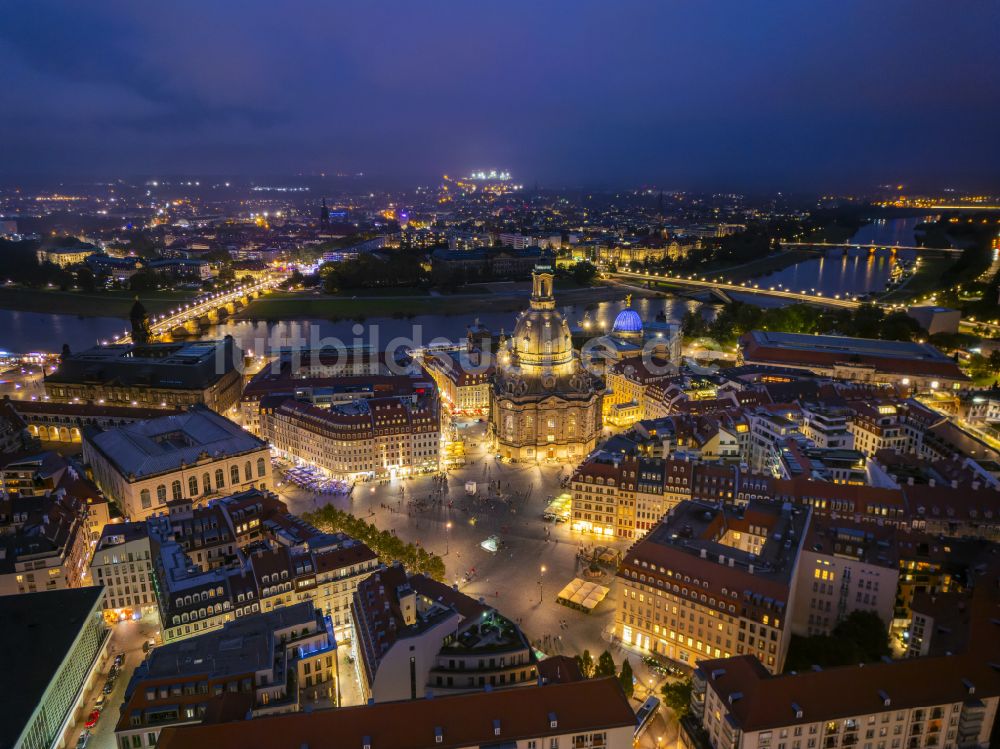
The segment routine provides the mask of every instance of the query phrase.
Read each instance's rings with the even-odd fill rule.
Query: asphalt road
[[[111,641],[108,646],[110,653],[125,652],[125,657],[121,671],[118,676],[97,724],[91,732],[91,738],[87,745],[87,749],[116,749],[114,729],[118,721],[125,690],[134,670],[142,661],[145,656],[142,649],[143,642],[155,636],[159,628],[158,617],[148,616],[138,621],[129,621],[116,624],[112,627]],[[107,667],[84,702],[86,706],[77,724],[70,733],[71,739],[68,747],[74,747],[77,738],[84,729],[84,723],[101,693],[107,676]],[[109,669],[113,658],[107,664]]]

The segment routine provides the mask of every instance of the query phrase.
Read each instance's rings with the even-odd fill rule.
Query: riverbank
[[[804,261],[819,257],[820,253],[804,250],[790,250],[771,255],[745,263],[726,268],[712,269],[698,272],[698,275],[716,275],[724,277],[731,282],[738,283],[765,276],[792,266]]]
[[[910,278],[897,288],[878,298],[879,302],[889,304],[900,303],[913,300],[939,289],[942,274],[955,263],[955,259],[944,257],[926,257],[920,261],[919,267]]]
[[[311,292],[295,292],[275,291],[256,300],[235,316],[234,320],[262,321],[303,319],[360,320],[372,317],[393,317],[402,318],[430,314],[453,315],[472,315],[482,312],[497,312],[518,311],[526,307],[529,294],[528,288],[513,288],[508,290],[485,293],[464,293],[420,296],[410,295],[391,296],[387,295],[317,295]],[[588,304],[622,298],[622,291],[610,285],[557,290],[557,297],[559,305]]]
[[[60,291],[14,287],[2,287],[0,291],[0,309],[59,314],[77,315],[83,317],[112,317],[127,318],[135,297],[134,292],[123,290],[85,292],[79,291]],[[165,313],[179,304],[189,301],[197,295],[193,292],[176,292],[158,291],[151,295],[141,294],[142,303],[150,314]]]

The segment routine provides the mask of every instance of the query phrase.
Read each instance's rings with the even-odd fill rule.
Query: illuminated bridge
[[[802,249],[816,248],[821,249],[835,249],[839,248],[867,250],[871,253],[881,250],[893,251],[902,250],[907,250],[925,254],[961,255],[964,250],[955,248],[941,248],[876,244],[838,243],[812,242],[790,242],[782,241],[781,246]]]
[[[246,307],[254,299],[271,290],[284,280],[285,275],[273,275],[265,280],[244,284],[228,290],[202,296],[195,299],[168,313],[150,318],[150,326],[153,339],[173,339],[196,335],[204,328],[214,324]],[[126,333],[114,339],[113,343],[131,343],[131,334]]]
[[[750,281],[735,283],[725,281],[718,277],[714,278],[706,276],[643,272],[617,271],[614,275],[623,279],[644,282],[648,284],[655,283],[701,289],[715,292],[749,294],[792,300],[792,301],[830,307],[854,309],[863,303],[856,297],[848,295],[824,295],[821,291],[809,290],[796,291]]]

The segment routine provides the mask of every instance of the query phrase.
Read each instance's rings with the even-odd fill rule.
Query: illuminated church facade
[[[502,339],[498,347],[496,372],[491,393],[490,434],[495,451],[502,459],[519,462],[579,460],[593,450],[599,440],[602,428],[601,403],[604,384],[581,367],[580,357],[573,347],[570,330],[562,314],[556,310],[553,288],[554,276],[552,266],[542,261],[534,270],[530,306],[518,316],[513,333],[509,340]]]

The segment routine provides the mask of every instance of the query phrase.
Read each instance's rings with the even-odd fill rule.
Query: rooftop
[[[241,617],[226,623],[223,628],[159,647],[150,653],[144,676],[149,679],[201,675],[213,678],[246,673],[270,668],[274,658],[274,632],[279,629],[303,626],[315,622],[316,613],[311,602],[305,601],[261,614]]]
[[[224,339],[175,343],[131,344],[115,344],[95,347],[64,357],[56,372],[46,376],[45,383],[115,383],[124,386],[140,385],[182,389],[207,388],[232,371],[241,353],[230,336]]]
[[[0,724],[0,746],[9,747],[14,745],[41,701],[45,692],[101,598],[104,589],[100,587],[79,588],[17,595],[4,597],[0,619],[0,640],[6,644],[0,655],[0,669],[9,676],[4,679],[0,693],[6,717]],[[50,716],[57,724],[64,716]],[[100,616],[99,606],[94,615]]]
[[[687,586],[695,586],[720,599],[735,598],[742,594],[745,604],[783,609],[787,603],[791,578],[798,552],[809,522],[809,511],[786,504],[752,501],[744,508],[735,508],[708,502],[686,501],[678,504],[661,523],[627,552],[618,575],[630,577],[645,574],[662,581],[681,578]],[[741,541],[735,541],[737,533],[746,538],[753,536],[764,538],[755,554]]]
[[[161,733],[157,749],[295,749],[330,746],[332,736],[337,736],[336,746],[377,749],[422,749],[430,747],[514,746],[517,742],[545,736],[634,727],[636,718],[616,679],[604,678],[506,690],[486,691],[430,699],[380,703],[309,713],[296,713],[224,724],[167,728]]]
[[[245,431],[233,422],[204,407],[194,407],[188,411],[123,426],[87,436],[86,440],[99,451],[125,476],[146,477],[176,470],[183,465],[193,465],[206,456],[213,458],[236,455],[265,449],[266,443]]]

